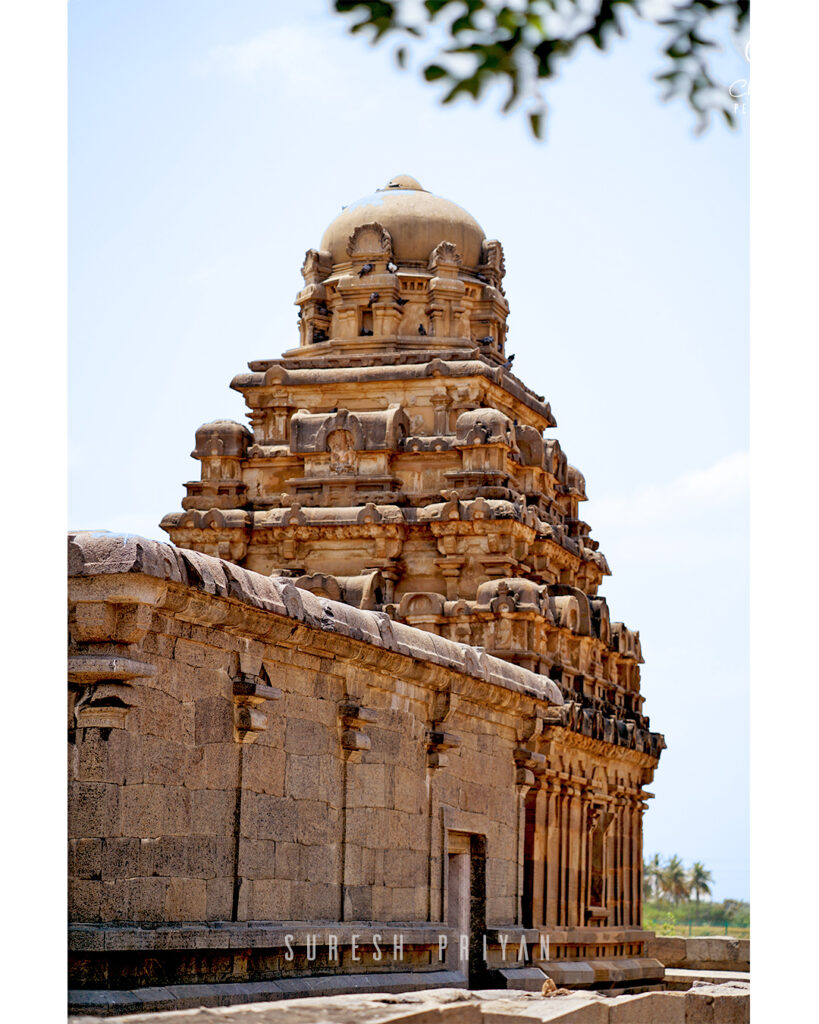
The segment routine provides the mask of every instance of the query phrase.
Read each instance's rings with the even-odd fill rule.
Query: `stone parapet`
[[[657,958],[665,967],[697,971],[723,971],[746,972],[750,970],[750,940],[724,936],[670,937],[654,936],[648,944],[649,955]]]
[[[142,615],[147,633],[151,609],[166,607],[184,619],[262,639],[275,630],[271,618],[282,618],[301,625],[319,647],[322,635],[331,637],[333,654],[359,661],[377,658],[380,666],[387,668],[389,655],[399,659],[393,664],[397,672],[417,674],[420,666],[430,666],[459,673],[510,693],[525,695],[548,704],[563,705],[563,696],[553,681],[465,644],[457,643],[392,620],[383,613],[370,612],[315,596],[280,577],[265,577],[218,558],[144,538],[96,532],[69,535],[69,579],[77,580],[111,576],[124,576],[116,585],[117,597],[109,595],[98,598],[100,587],[82,588],[74,584],[75,609],[100,603],[107,610],[142,605],[147,611]],[[96,643],[111,639],[109,619],[96,618],[93,626],[86,626],[81,614],[76,627],[78,639]],[[128,576],[164,583],[140,590],[137,583],[129,594]],[[198,590],[214,600],[204,603],[191,597]],[[255,617],[242,610],[237,604],[264,614]],[[353,645],[365,644],[370,654]]]

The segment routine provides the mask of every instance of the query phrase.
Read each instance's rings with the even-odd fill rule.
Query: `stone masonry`
[[[513,983],[521,970],[579,986],[645,982],[662,975],[641,928],[642,816],[664,740],[642,711],[640,634],[613,620],[598,588],[610,568],[578,512],[586,483],[546,431],[556,425],[549,405],[510,372],[503,251],[466,212],[403,176],[343,211],[303,264],[304,289],[298,294],[300,345],[280,358],[256,361],[232,383],[246,397],[252,429],[224,420],[199,427],[193,454],[202,467],[179,511],[161,521],[176,546],[89,532],[70,537],[69,769],[72,986],[100,1007],[104,992],[170,984],[236,983],[401,970],[446,984]],[[405,958],[377,957],[377,934],[391,947],[399,923]],[[335,959],[325,940],[335,928],[340,948]],[[309,936],[323,934],[312,957]]]

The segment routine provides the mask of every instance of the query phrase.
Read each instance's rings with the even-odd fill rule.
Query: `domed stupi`
[[[504,362],[508,308],[502,285],[505,269],[501,244],[487,239],[477,221],[459,205],[425,191],[415,179],[402,174],[372,194],[347,205],[325,231],[319,250],[308,249],[302,269],[304,287],[295,299],[299,309],[300,348],[285,352],[285,359],[311,359],[311,365],[342,350],[346,361],[355,356],[361,363],[438,350],[468,358],[477,344],[491,363]]]
[[[431,253],[441,240],[445,239],[455,245],[465,268],[476,271],[482,260],[482,251],[485,235],[481,227],[469,213],[454,203],[428,192],[413,177],[400,174],[373,194],[348,204],[323,234],[320,252],[329,254],[333,266],[339,268],[349,263],[351,255],[348,249],[350,238],[356,229],[373,223],[380,224],[388,233],[394,259],[402,265],[426,269]]]
[[[563,845],[548,848],[550,861],[527,847],[522,921],[559,929],[620,927],[619,938],[601,938],[629,955],[622,928],[640,928],[639,815],[664,742],[642,711],[640,635],[610,617],[607,601],[597,592],[610,567],[578,510],[586,496],[584,476],[569,464],[558,440],[548,434],[557,425],[549,404],[514,375],[506,351],[508,306],[503,288],[504,252],[469,213],[402,174],[382,188],[346,206],[303,260],[304,285],[297,295],[299,343],[280,358],[257,359],[230,384],[244,396],[252,432],[232,422],[206,425],[197,430],[194,456],[202,466],[202,480],[188,483],[183,511],[166,515],[161,524],[178,546],[225,558],[263,574],[289,577],[296,587],[367,609],[488,653],[546,677],[559,687],[565,703],[551,709],[549,762],[555,797],[543,842],[562,844],[567,834],[590,837],[567,867]],[[518,769],[527,780],[542,762],[522,759]],[[563,820],[564,788],[580,800]],[[562,956],[582,957],[580,937]]]

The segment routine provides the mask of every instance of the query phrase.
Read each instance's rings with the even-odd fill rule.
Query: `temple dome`
[[[462,257],[464,267],[476,267],[481,261],[481,247],[486,234],[473,217],[457,204],[428,192],[413,177],[400,174],[374,193],[349,204],[325,231],[320,249],[330,253],[333,265],[349,260],[346,248],[350,236],[357,226],[379,222],[391,234],[394,259],[398,262],[426,262],[434,248],[442,241],[452,242]]]

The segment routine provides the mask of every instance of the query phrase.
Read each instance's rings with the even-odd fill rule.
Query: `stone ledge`
[[[321,996],[329,997],[349,994],[400,993],[429,989],[431,984],[441,988],[457,988],[466,984],[466,977],[458,971],[433,971],[423,972],[396,972],[388,974],[333,975],[260,982],[184,985],[175,985],[128,990],[69,990],[69,1007],[70,1021],[82,1021],[101,1016],[113,1016],[124,1013],[129,1024],[135,1024],[141,1018],[130,1015],[150,1014],[149,1020],[156,1020],[160,1024],[162,1018],[153,1016],[159,1012],[233,1006]],[[166,1018],[170,1022],[179,1019],[175,1011]],[[236,1010],[237,1020],[241,1011]],[[224,1019],[231,1020],[232,1014]]]
[[[720,985],[735,982],[750,983],[750,972],[736,971],[706,971],[666,968],[664,976],[664,986],[667,991],[687,991],[692,988],[702,985]]]
[[[301,999],[286,998],[293,993],[277,990],[266,1001],[231,1005],[224,1001],[244,990],[250,999],[264,998],[261,985],[176,986],[151,991],[155,1006],[170,996],[191,1008],[180,1012],[159,1012],[113,1017],[122,1024],[213,1024],[216,1020],[229,1024],[252,1021],[256,1024],[312,1024],[330,1021],[336,1024],[544,1024],[563,1021],[567,1024],[747,1024],[750,1018],[749,987],[743,984],[706,986],[688,993],[654,992],[610,997],[600,993],[570,993],[544,998],[540,993],[515,990],[469,991],[458,987],[466,980],[453,972],[431,972],[425,977],[442,981],[445,987],[429,989],[417,984],[425,976],[396,974],[392,980],[397,986],[404,977],[414,984],[403,989],[403,995],[383,984],[383,977],[359,976],[350,979],[349,994],[333,996],[316,986]],[[117,1005],[111,1004],[107,1014],[133,1011],[140,997],[138,992],[118,994],[123,997]],[[90,1021],[107,1012],[102,1004],[88,998],[81,1010],[94,1016],[71,1017],[73,1024]]]
[[[723,936],[703,936],[693,937],[671,936],[656,936],[648,942],[648,955],[660,960],[666,967],[705,971],[735,971],[746,972],[750,970],[750,940]]]
[[[653,958],[618,958],[612,959],[563,960],[537,960],[537,966],[560,987],[583,988],[599,985],[619,985],[652,981],[662,981],[664,974],[663,965]]]
[[[241,949],[284,947],[286,936],[291,935],[291,944],[296,948],[304,945],[315,936],[318,945],[327,945],[327,935],[335,935],[340,946],[349,945],[353,934],[363,941],[375,934],[383,936],[382,948],[391,947],[394,935],[403,937],[405,947],[437,945],[439,934],[453,935],[456,930],[444,924],[421,925],[414,923],[355,922],[308,924],[304,922],[250,922],[246,923],[213,922],[206,924],[191,923],[150,925],[77,923],[69,926],[68,948],[72,952],[93,952],[118,950]]]

